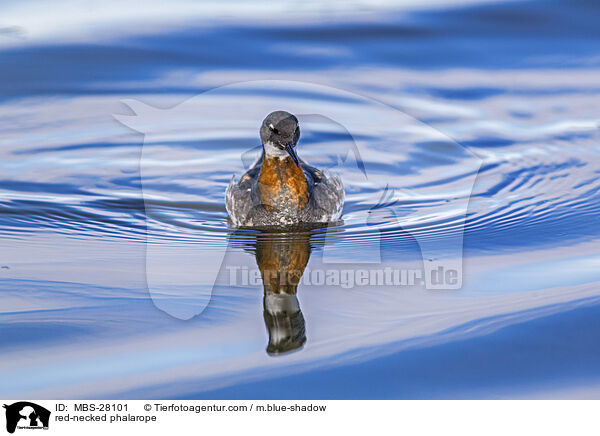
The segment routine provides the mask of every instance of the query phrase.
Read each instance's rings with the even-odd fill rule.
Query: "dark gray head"
[[[289,155],[298,166],[299,162],[294,150],[300,136],[300,131],[297,118],[293,115],[284,111],[276,111],[269,114],[264,120],[260,129],[260,135],[262,144],[266,155],[273,157],[285,158]]]

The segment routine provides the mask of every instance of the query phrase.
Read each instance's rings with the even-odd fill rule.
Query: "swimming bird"
[[[325,223],[338,221],[341,215],[344,199],[344,190],[340,178],[326,173],[307,164],[297,156],[295,149],[300,137],[299,121],[295,116],[285,111],[276,111],[269,114],[264,120],[260,128],[260,136],[263,149],[263,153],[256,163],[236,183],[233,175],[226,191],[226,208],[233,226],[244,227],[272,227],[291,226],[304,223]]]

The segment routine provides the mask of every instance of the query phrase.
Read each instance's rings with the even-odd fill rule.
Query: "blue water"
[[[151,3],[142,11],[114,3],[104,11],[57,1],[51,11],[41,2],[5,2],[0,8],[0,346],[0,398],[599,398],[600,208],[600,6],[592,2],[438,2],[427,7],[414,3],[345,6],[282,2],[278,8],[258,1],[252,11],[232,2],[204,8],[179,0],[166,11]],[[273,236],[228,228],[223,194],[232,174],[240,175],[258,154],[258,128],[263,115],[278,108],[298,113],[302,131],[298,154],[312,164],[339,173],[347,190],[343,221],[330,228]],[[451,261],[462,265],[460,289],[432,290],[417,286],[332,286],[300,283],[290,298],[299,306],[290,352],[277,354],[276,326],[267,314],[270,305],[261,284],[231,285],[225,266],[257,267],[257,262],[274,253],[308,259],[305,273],[330,265],[343,269],[371,268],[365,261],[396,268],[419,268]]]

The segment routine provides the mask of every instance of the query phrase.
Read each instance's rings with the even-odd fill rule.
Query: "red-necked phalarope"
[[[339,177],[328,175],[299,159],[294,149],[300,137],[300,132],[297,117],[285,111],[276,111],[268,115],[264,120],[260,129],[260,134],[263,150],[261,158],[237,182],[232,178],[226,191],[226,208],[230,219],[235,226],[247,227],[286,226],[304,223],[324,223],[338,221],[341,215],[344,199],[343,185]]]

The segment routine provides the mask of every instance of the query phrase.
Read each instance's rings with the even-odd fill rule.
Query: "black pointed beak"
[[[285,147],[285,149],[293,160],[298,167],[299,165],[299,160],[295,152],[292,142],[288,142]]]

